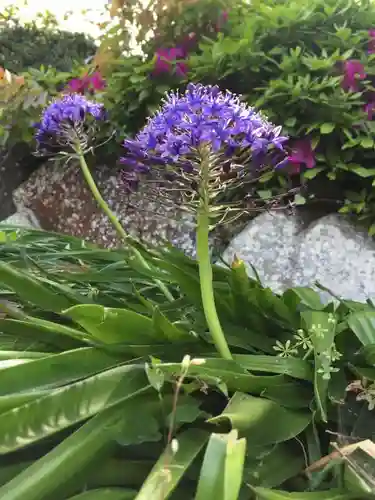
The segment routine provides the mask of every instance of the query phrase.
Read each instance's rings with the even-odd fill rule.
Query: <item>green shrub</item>
[[[219,9],[209,0],[192,3],[173,23],[169,18],[159,21],[169,28],[161,42],[165,48],[182,44],[183,34],[197,32],[199,45],[189,51],[186,62],[189,69],[186,79],[190,81],[217,84],[222,88],[243,94],[249,103],[261,108],[276,123],[282,124],[291,137],[291,151],[300,145],[295,140],[307,140],[314,150],[315,168],[305,168],[301,164],[301,173],[288,180],[278,172],[263,179],[258,188],[259,197],[284,192],[297,184],[302,184],[303,190],[296,201],[300,203],[315,203],[319,201],[333,210],[354,214],[374,231],[375,200],[373,195],[375,146],[374,138],[375,126],[371,119],[374,94],[373,80],[375,56],[370,49],[374,46],[369,32],[375,25],[375,4],[371,1],[340,0],[256,1],[247,3],[235,2],[231,5],[227,24],[217,33],[200,33],[199,21],[203,12],[208,12],[213,19]],[[171,71],[159,75],[151,74],[156,60],[139,58],[123,58],[108,80],[108,92],[105,98],[116,128],[127,133],[135,133],[144,122],[147,115],[154,109],[165,90],[185,86],[186,82]],[[343,88],[345,65],[358,60],[367,76],[356,83],[357,91],[349,91]],[[152,54],[156,47],[154,40],[148,53]],[[198,28],[194,29],[194,12]]]
[[[375,7],[373,1],[339,0],[325,0],[232,2],[226,20],[222,18],[225,7],[219,0],[200,0],[188,3],[178,12],[172,8],[158,18],[159,28],[154,39],[142,45],[143,56],[125,55],[115,61],[107,74],[107,91],[102,95],[110,117],[110,128],[116,131],[115,139],[106,143],[100,154],[116,153],[124,136],[136,134],[147,118],[159,105],[161,96],[168,90],[185,87],[187,81],[210,83],[243,95],[248,102],[262,109],[289,134],[291,154],[303,146],[312,149],[304,155],[310,169],[301,164],[299,174],[294,166],[262,176],[249,193],[256,206],[277,197],[282,201],[319,209],[352,214],[365,223],[372,235],[374,231],[375,199],[373,189],[375,174],[373,163],[375,157],[374,124],[371,118],[375,91],[373,85],[374,64],[373,41],[368,32],[375,26]],[[22,101],[10,114],[19,117],[14,124],[4,123],[3,134],[31,141],[30,114],[35,114],[28,101],[24,112]],[[171,63],[169,71],[155,72],[157,50],[186,47],[186,56],[183,62],[188,69],[186,78],[175,72],[176,64]],[[353,84],[357,91],[350,91],[342,87],[347,65],[353,63],[362,65],[366,77]],[[62,82],[80,73],[69,75],[56,73],[56,79]],[[54,78],[49,83],[48,96],[55,95]],[[102,132],[105,139],[110,133],[107,126]],[[39,81],[41,76],[29,75]],[[176,9],[182,6],[177,1]]]
[[[57,29],[57,20],[47,12],[38,16],[34,21],[22,24],[18,17],[19,9],[12,7],[3,12],[0,27],[0,68],[5,68],[11,75],[3,77],[0,83],[0,146],[10,147],[21,142],[28,143],[33,148],[33,133],[32,124],[38,120],[42,109],[48,101],[64,88],[69,80],[82,74],[82,68],[85,59],[95,53],[96,47],[92,39],[84,34],[67,32]],[[19,85],[13,75],[23,75],[25,84]]]
[[[74,77],[79,76],[82,72],[82,67],[76,64],[69,72],[59,72],[55,68],[42,66],[38,69],[31,68],[26,72],[22,73],[25,82],[22,85],[18,84],[13,75],[9,75],[8,80],[0,89],[0,145],[8,148],[21,142],[28,144],[32,150],[34,146],[34,133],[33,124],[39,120],[42,110],[51,99],[58,95],[61,90],[66,88],[69,80]]]
[[[94,55],[96,48],[93,40],[85,34],[75,33],[59,30],[55,19],[48,14],[39,16],[37,20],[27,23],[21,23],[18,18],[18,12],[16,8],[4,13],[0,27],[0,66],[7,68],[10,72],[17,73],[27,71],[31,68],[38,69],[42,66],[51,66],[61,72],[71,71],[75,62],[82,62],[89,56]]]

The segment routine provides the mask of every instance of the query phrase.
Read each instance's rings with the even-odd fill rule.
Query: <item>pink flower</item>
[[[76,78],[69,81],[68,86],[70,91],[75,93],[84,94],[86,90],[92,93],[105,89],[105,81],[99,71],[95,71],[92,75],[86,75],[81,78]]]
[[[305,165],[309,169],[315,167],[316,163],[315,160],[315,155],[310,139],[299,139],[293,142],[292,149],[292,154],[288,158],[289,163],[293,165],[293,172],[296,173],[300,172],[301,165]]]
[[[154,70],[153,74],[157,75],[161,73],[170,72],[174,65],[175,68],[175,73],[179,76],[186,76],[188,69],[186,62],[177,60],[186,58],[186,50],[181,47],[174,47],[172,48],[161,48],[156,51],[157,60],[156,61]]]
[[[99,71],[95,71],[91,76],[90,79],[90,83],[93,90],[99,90],[99,91],[104,89],[106,85],[105,81]]]
[[[84,93],[84,91],[85,85],[83,79],[82,79],[77,78],[73,79],[68,82],[68,86],[70,91],[76,93]]]
[[[375,29],[371,29],[367,31],[370,39],[368,45],[368,53],[370,54],[374,54],[375,52]]]
[[[358,82],[366,78],[365,70],[363,64],[358,60],[349,60],[344,62],[344,76],[342,82],[342,88],[347,91],[355,91],[353,92],[359,91],[359,87]]]

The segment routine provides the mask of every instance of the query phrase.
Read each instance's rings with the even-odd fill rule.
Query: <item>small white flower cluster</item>
[[[302,359],[307,359],[310,354],[314,351],[314,346],[312,341],[312,337],[323,338],[329,333],[329,328],[324,327],[320,324],[313,324],[307,333],[302,329],[298,329],[293,336],[294,342],[291,340],[287,340],[284,344],[278,340],[273,347],[274,350],[278,352],[278,356],[283,357],[289,357],[298,356],[300,350],[306,351]],[[317,370],[324,380],[328,380],[331,378],[331,374],[339,371],[339,368],[331,366],[343,356],[337,350],[334,343],[326,350],[319,353],[320,366]],[[336,320],[333,314],[329,314],[328,323],[334,327],[336,323]]]

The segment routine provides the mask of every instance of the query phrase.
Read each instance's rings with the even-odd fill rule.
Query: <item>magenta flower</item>
[[[181,47],[175,47],[171,48],[161,48],[156,51],[157,60],[156,61],[154,71],[153,73],[156,75],[167,72],[170,72],[173,66],[175,67],[175,71],[176,75],[181,76],[186,76],[188,71],[188,67],[184,60],[187,54],[185,49]]]
[[[78,78],[77,78],[70,80],[68,83],[69,90],[74,93],[84,94],[85,86],[84,79]]]
[[[315,159],[315,155],[310,139],[300,139],[293,142],[292,151],[288,158],[288,162],[293,165],[294,169],[293,168],[294,173],[298,173],[300,171],[301,165],[305,165],[307,169],[314,168],[316,164]]]
[[[342,82],[342,88],[347,91],[351,91],[355,92],[359,91],[359,87],[358,82],[366,78],[365,70],[363,64],[358,60],[349,60],[344,62],[344,76]]]
[[[105,89],[105,81],[99,71],[95,71],[92,75],[86,75],[81,78],[76,78],[69,81],[68,86],[70,91],[75,93],[84,94],[86,90],[92,93]]]
[[[368,32],[369,37],[370,39],[368,45],[368,53],[370,54],[374,54],[375,52],[375,29],[370,29]]]
[[[90,80],[90,84],[93,90],[103,90],[105,87],[105,81],[99,71],[96,71],[91,75]]]

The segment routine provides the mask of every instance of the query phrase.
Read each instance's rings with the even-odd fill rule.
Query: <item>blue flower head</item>
[[[172,93],[168,95],[161,108],[148,122],[134,140],[126,140],[124,144],[128,154],[120,161],[125,165],[124,178],[134,185],[134,174],[148,172],[155,166],[175,167],[177,171],[189,172],[199,169],[197,161],[204,150],[227,159],[223,163],[228,174],[228,161],[232,158],[240,156],[247,150],[247,160],[242,169],[249,169],[250,165],[260,167],[270,162],[275,165],[285,157],[283,145],[287,138],[281,135],[281,127],[275,127],[259,112],[240,101],[239,97],[229,92],[221,92],[217,86],[208,86],[189,84],[184,94]]]
[[[84,96],[77,94],[67,94],[51,103],[43,112],[40,122],[34,125],[37,130],[35,137],[37,142],[38,149],[43,149],[49,146],[60,147],[70,145],[76,141],[82,139],[82,135],[86,138],[87,129],[89,128],[88,118],[99,120],[104,118],[104,109],[102,104],[97,103],[87,100]]]

